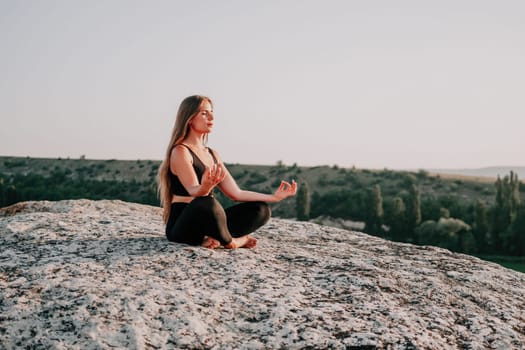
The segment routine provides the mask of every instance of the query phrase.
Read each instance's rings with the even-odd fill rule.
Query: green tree
[[[298,192],[296,196],[296,215],[298,220],[305,221],[310,218],[311,202],[311,198],[310,189],[307,183],[303,181],[299,186]]]
[[[494,207],[492,211],[492,223],[490,239],[491,249],[494,252],[501,253],[501,243],[500,234],[505,231],[510,223],[510,218],[506,204],[505,197],[504,186],[503,182],[499,176],[498,176],[495,183],[496,191],[496,197]]]
[[[406,208],[403,199],[400,197],[395,197],[393,200],[391,216],[390,217],[390,222],[388,222],[390,230],[389,231],[390,238],[395,241],[405,241],[407,237],[406,236]]]
[[[406,214],[407,220],[407,231],[412,237],[412,241],[414,241],[415,235],[415,229],[421,222],[421,217],[420,196],[419,189],[416,184],[412,184],[409,189],[408,198],[406,206],[407,216]]]
[[[453,218],[440,218],[437,222],[432,220],[426,221],[416,228],[415,233],[419,244],[439,246],[448,249],[455,251],[468,253],[473,251],[475,248],[470,226],[461,220]]]
[[[366,213],[365,207],[367,195],[366,191],[360,189],[358,190],[350,190],[345,189],[341,190],[332,190],[322,195],[317,192],[314,193],[314,200],[312,201],[311,216],[316,217],[321,215],[361,221],[364,221],[364,213]]]
[[[503,240],[505,243],[504,247],[506,252],[511,255],[521,256],[525,256],[525,205],[520,205],[516,210],[516,214],[515,219],[509,227],[503,234]]]
[[[5,196],[4,191],[5,193],[4,186],[4,179],[2,175],[0,173],[0,207],[3,207],[5,204]]]
[[[472,226],[472,230],[473,236],[476,242],[477,252],[482,253],[487,253],[488,248],[489,232],[489,224],[487,207],[482,201],[478,200],[474,207],[474,222]]]
[[[365,223],[365,231],[372,234],[377,235],[381,235],[383,231],[381,227],[384,213],[383,208],[382,198],[380,185],[376,184],[373,188],[368,191],[366,210]]]
[[[439,199],[432,195],[427,194],[421,201],[421,211],[422,221],[431,220],[437,221],[440,217],[440,209],[443,207],[440,202]]]
[[[440,218],[450,218],[450,213],[448,209],[446,208],[440,208]]]
[[[520,200],[519,183],[518,175],[510,171],[509,190],[509,202],[511,222],[517,217],[520,204]]]
[[[510,242],[505,242],[504,240],[509,238],[509,235],[503,235],[516,218],[518,214],[518,209],[520,205],[520,197],[518,176],[511,171],[510,176],[506,176],[502,179],[498,176],[495,184],[496,190],[496,199],[492,213],[491,243],[493,251],[497,253],[505,253],[504,247],[509,247],[513,244]]]
[[[20,201],[20,195],[14,185],[7,186],[7,187],[5,195],[5,205],[8,206],[16,203]]]
[[[427,245],[433,245],[437,246],[441,243],[441,238],[438,234],[437,228],[437,222],[433,220],[427,220],[422,223],[416,228],[415,233],[416,240],[418,244]]]

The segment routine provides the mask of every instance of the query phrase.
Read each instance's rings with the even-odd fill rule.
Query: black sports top
[[[206,167],[204,163],[200,159],[187,145],[183,144],[176,144],[175,147],[179,145],[186,147],[190,152],[193,158],[193,168],[195,172],[200,184]],[[180,181],[177,175],[173,174],[170,169],[169,173],[171,184],[171,190],[172,194],[180,196],[190,196],[185,188]],[[213,151],[209,148],[207,148],[211,155],[216,165],[218,163]]]

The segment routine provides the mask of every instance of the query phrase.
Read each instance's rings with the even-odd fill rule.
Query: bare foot
[[[217,240],[211,237],[205,236],[205,237],[201,245],[202,246],[206,248],[213,249],[220,247],[221,243]]]
[[[248,235],[244,236],[236,238],[235,239],[234,237],[230,243],[224,246],[227,249],[246,248],[251,249],[255,247],[257,243],[257,239]]]
[[[252,249],[253,248],[257,245],[257,239],[253,237],[249,236],[248,239],[247,243],[244,246],[244,248]]]

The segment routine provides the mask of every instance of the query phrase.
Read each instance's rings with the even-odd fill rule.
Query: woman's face
[[[190,127],[195,131],[202,133],[210,133],[213,127],[214,116],[213,115],[213,109],[211,103],[207,101],[203,101],[196,115],[191,119],[190,123]]]

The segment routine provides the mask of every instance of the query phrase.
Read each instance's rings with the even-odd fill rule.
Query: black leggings
[[[221,205],[213,196],[205,196],[203,197],[197,197],[189,203],[172,203],[170,215],[166,227],[166,236],[169,241],[184,243],[192,245],[199,245],[203,242],[204,236],[208,236],[218,240],[222,245],[226,245],[232,241],[232,237],[238,237],[246,235],[254,231],[265,224],[269,219],[271,214],[269,206],[263,202],[244,202],[225,209]]]

